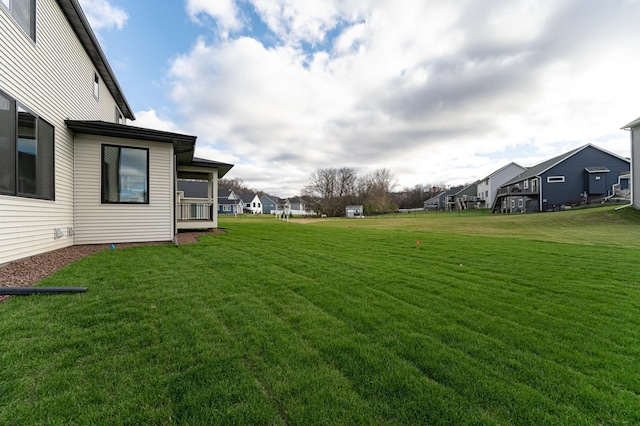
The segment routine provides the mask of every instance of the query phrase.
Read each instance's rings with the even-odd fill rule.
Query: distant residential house
[[[298,197],[293,197],[288,199],[290,206],[292,215],[315,215],[315,212],[312,211],[307,202],[302,199]]]
[[[451,210],[464,210],[478,208],[477,186],[477,182],[468,185],[452,195],[453,207]]]
[[[277,203],[267,195],[263,195],[260,199],[262,206],[262,212],[265,214],[275,214],[277,207]]]
[[[443,210],[445,205],[445,196],[448,191],[442,191],[442,192],[426,200],[423,205],[425,210]]]
[[[229,189],[221,189],[219,192],[218,196],[222,198],[226,198],[230,200],[236,200],[240,198],[235,194],[233,190]]]
[[[477,182],[477,190],[476,194],[479,205],[479,208],[491,208],[493,205],[497,190],[506,182],[512,179],[526,170],[527,169],[513,162],[511,162]]]
[[[297,197],[285,198],[287,199],[279,198],[276,201],[275,199],[276,205],[275,215],[281,215],[283,214],[288,215],[294,215],[299,216],[314,215],[317,213],[313,211],[303,199]]]
[[[0,0],[0,218],[0,264],[74,245],[174,240],[178,230],[196,227],[216,228],[217,220],[214,206],[217,196],[217,181],[231,169],[232,165],[194,157],[196,136],[130,126],[126,121],[136,119],[78,0]],[[175,183],[179,179],[194,179],[206,182],[208,208],[180,207]]]
[[[262,204],[257,194],[240,194],[239,197],[242,201],[244,205],[244,212],[254,214],[262,214]]]
[[[631,204],[636,209],[640,209],[640,118],[639,118],[627,124],[622,128],[625,130],[629,130],[631,134],[631,180],[630,184],[631,188]]]
[[[244,210],[244,204],[242,200],[236,199],[230,199],[227,197],[218,197],[218,214],[232,214],[236,215],[238,214],[242,214]]]
[[[218,214],[242,214],[244,210],[244,204],[240,198],[230,189],[223,189],[219,191],[218,198]]]
[[[456,210],[455,204],[456,204],[455,198],[457,193],[459,193],[464,187],[460,185],[451,188],[444,193],[444,205],[443,210],[447,211],[451,211]]]
[[[503,184],[498,190],[492,211],[504,213],[552,211],[571,206],[603,201],[614,194],[614,185],[619,184],[620,176],[628,172],[630,168],[629,160],[590,144],[587,144],[534,166]]]

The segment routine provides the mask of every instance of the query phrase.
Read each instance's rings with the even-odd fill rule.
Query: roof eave
[[[139,127],[116,123],[112,123],[98,120],[64,120],[67,127],[76,133],[90,134],[94,135],[118,137],[129,139],[138,139],[158,142],[173,143],[179,142],[185,147],[181,152],[188,150],[192,150],[198,137],[194,136]]]
[[[631,130],[632,128],[640,126],[640,117],[635,120],[620,128],[623,130]]]
[[[174,152],[178,159],[178,163],[190,163],[193,158],[193,154],[197,137],[193,136],[131,126],[122,124],[99,121],[65,120],[67,127],[75,133],[126,139],[130,139],[173,144]]]
[[[199,167],[209,167],[218,169],[218,179],[223,177],[235,166],[232,164],[225,163],[194,157],[191,162],[191,166],[192,165]]]

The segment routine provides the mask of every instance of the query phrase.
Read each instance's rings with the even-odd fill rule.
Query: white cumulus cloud
[[[202,17],[208,17],[213,19],[218,25],[220,31],[224,38],[228,37],[229,32],[241,30],[243,24],[239,9],[233,0],[187,0],[186,5],[187,12],[191,19],[200,24],[205,25],[207,21],[202,19]]]
[[[108,28],[122,29],[128,19],[127,13],[122,9],[113,5],[107,0],[80,0],[81,6],[91,26],[94,30],[98,30]]]
[[[175,121],[196,134],[203,152],[215,153],[239,164],[232,172],[254,187],[286,196],[300,191],[309,175],[318,168],[348,166],[362,172],[385,167],[394,173],[401,187],[430,182],[465,183],[482,177],[510,161],[520,161],[525,167],[588,142],[627,156],[626,134],[618,128],[640,114],[638,110],[640,62],[629,56],[640,36],[640,29],[632,17],[640,15],[640,4],[619,0],[586,3],[569,0],[496,0],[480,3],[464,0],[450,2],[409,0],[399,3],[358,0],[307,2],[288,0],[257,0],[216,2],[216,6],[207,6],[209,2],[188,0],[190,15],[206,14],[216,19],[216,30],[229,37],[199,38],[189,50],[174,60],[169,73],[170,94],[178,108]],[[268,42],[248,32],[249,17],[260,20],[269,33]]]

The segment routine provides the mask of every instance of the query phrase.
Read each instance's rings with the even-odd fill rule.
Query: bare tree
[[[392,193],[391,196],[391,202],[396,204],[400,208],[408,209],[415,208],[422,208],[425,200],[425,195],[427,192],[426,186],[420,184],[416,184],[413,188],[408,187],[404,187],[401,191]]]
[[[389,169],[384,168],[382,169],[378,169],[361,178],[360,188],[364,193],[365,203],[369,211],[384,212],[389,210],[391,202],[391,194],[396,184],[393,174]]]
[[[232,179],[223,178],[218,180],[218,184],[219,190],[230,190],[237,194],[248,194],[256,192],[248,187],[241,178],[230,178]]]
[[[317,200],[317,206],[321,213],[331,216],[339,216],[343,212],[346,205],[350,202],[353,197],[356,186],[357,176],[353,169],[344,167],[340,169],[330,168],[317,170],[308,178],[308,183],[303,190],[304,195],[312,197]]]

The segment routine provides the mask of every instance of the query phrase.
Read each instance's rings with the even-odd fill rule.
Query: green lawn
[[[640,213],[627,208],[617,212],[607,207],[556,213],[512,215],[426,213],[383,218],[304,220],[288,223],[268,217],[222,218],[227,234],[202,237],[200,244],[108,250],[86,258],[42,282],[45,286],[88,286],[87,293],[49,296],[13,297],[0,305],[0,424],[366,424],[621,424],[640,424]]]

